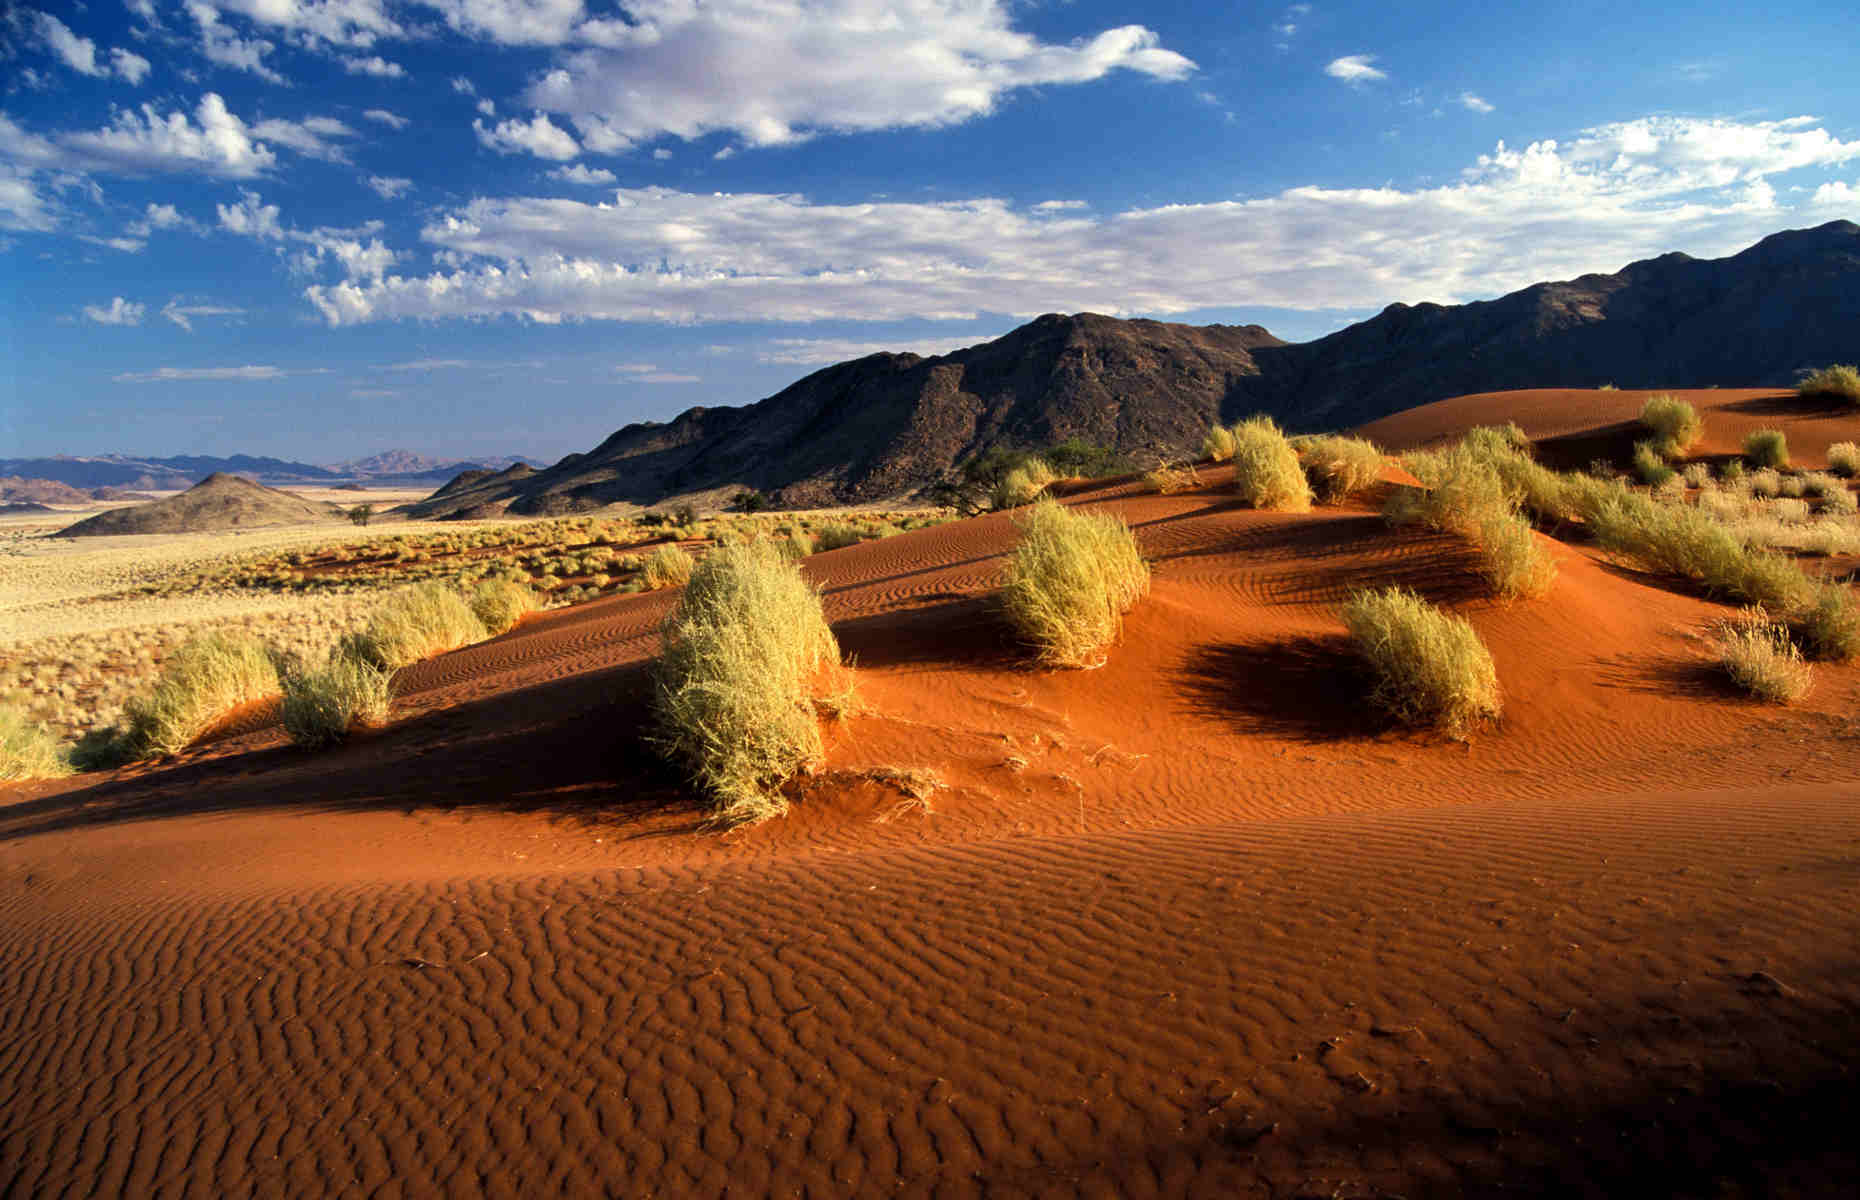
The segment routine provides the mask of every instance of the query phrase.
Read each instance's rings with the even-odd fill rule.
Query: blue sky
[[[1294,341],[1321,335],[1397,301],[1463,302],[1660,253],[1728,254],[1774,230],[1860,217],[1860,102],[1848,4],[1225,4],[952,0],[95,0],[0,9],[0,455],[254,453],[329,462],[396,447],[455,456],[583,451],[623,423],[758,399],[824,364],[882,348],[933,352],[988,339],[1042,312],[1087,310],[1188,321],[1258,322]]]

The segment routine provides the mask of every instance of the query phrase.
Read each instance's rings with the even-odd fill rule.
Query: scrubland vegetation
[[[822,613],[819,596],[792,561],[766,542],[719,547],[697,564],[679,602],[662,626],[656,693],[660,741],[710,799],[717,818],[729,823],[755,822],[784,813],[788,804],[779,787],[785,780],[816,765],[824,755],[816,699],[842,711],[849,706],[850,674],[840,669],[838,647]]]
[[[1780,430],[1767,429],[1754,431],[1747,435],[1743,442],[1744,455],[1759,468],[1781,468],[1789,465],[1790,458],[1785,435]]]
[[[0,781],[54,778],[70,773],[71,768],[59,741],[43,723],[30,716],[24,703],[17,697],[0,702]]]
[[[1386,458],[1378,447],[1364,439],[1339,436],[1320,436],[1292,440],[1318,501],[1328,504],[1339,503],[1375,485],[1380,479]]]
[[[1798,393],[1805,397],[1829,397],[1844,400],[1850,403],[1860,405],[1860,369],[1852,365],[1832,365],[1820,369],[1804,377],[1798,386]]]
[[[1310,509],[1313,493],[1297,451],[1275,422],[1267,416],[1253,416],[1232,427],[1235,488],[1243,502],[1257,508],[1301,512]]]
[[[1554,484],[1538,476],[1537,469],[1506,431],[1479,431],[1447,450],[1410,454],[1403,461],[1426,488],[1402,488],[1389,497],[1383,515],[1394,525],[1415,524],[1464,536],[1479,549],[1482,574],[1497,595],[1510,598],[1542,596],[1553,586],[1557,571],[1555,560],[1537,538],[1523,511],[1527,503],[1559,516],[1566,507]]]
[[[1720,663],[1735,684],[1757,698],[1776,703],[1788,704],[1806,694],[1812,683],[1812,670],[1791,638],[1787,624],[1770,618],[1762,609],[1753,609],[1722,625],[1718,634]]]
[[[310,749],[341,741],[358,725],[378,725],[387,722],[391,704],[391,673],[339,650],[317,667],[286,672],[282,678],[281,722],[293,742]]]
[[[1481,722],[1499,716],[1502,705],[1495,667],[1479,635],[1465,619],[1443,612],[1410,591],[1392,588],[1354,594],[1341,610],[1342,620],[1377,681],[1370,700],[1406,725],[1436,728],[1456,738],[1466,738]]]
[[[1049,500],[1036,504],[1021,522],[1021,538],[1007,559],[1000,601],[1009,621],[1045,663],[1062,666],[1088,666],[1099,662],[1121,631],[1123,614],[1149,590],[1150,572],[1127,525],[1114,514],[1072,511]]]
[[[1699,441],[1703,430],[1703,423],[1693,405],[1664,394],[1649,397],[1643,408],[1640,419],[1642,424],[1656,435],[1650,447],[1662,460],[1685,454]]]
[[[429,657],[485,639],[490,634],[463,595],[448,585],[429,581],[392,594],[380,604],[362,629],[345,637],[340,645],[344,655],[388,673]]]

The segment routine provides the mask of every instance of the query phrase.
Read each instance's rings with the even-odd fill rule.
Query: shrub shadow
[[[882,667],[934,665],[1007,668],[1020,665],[1028,656],[991,596],[968,593],[941,593],[924,598],[939,602],[907,609],[841,620],[832,627],[845,657],[856,666]]]
[[[1388,730],[1390,722],[1364,699],[1375,684],[1348,636],[1341,634],[1300,637],[1266,643],[1213,645],[1196,650],[1179,668],[1192,711],[1201,716],[1238,723],[1248,730],[1308,742],[1329,742],[1373,737]]]
[[[1789,416],[1807,418],[1851,417],[1858,411],[1853,403],[1841,397],[1824,395],[1801,396],[1791,391],[1729,403],[1723,406],[1721,411],[1756,416]]]

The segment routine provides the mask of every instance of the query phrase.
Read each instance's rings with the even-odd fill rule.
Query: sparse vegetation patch
[[[1036,650],[1042,662],[1064,666],[1086,666],[1098,663],[1122,630],[1122,614],[1149,590],[1150,573],[1127,526],[1113,514],[1075,512],[1048,500],[1037,504],[1021,523],[1022,537],[1008,558],[1001,596],[1002,606],[1011,624]]]
[[[1304,440],[1297,449],[1304,469],[1318,499],[1325,503],[1338,503],[1375,485],[1380,479],[1385,459],[1380,449],[1366,439],[1338,436],[1322,436]]]
[[[1301,512],[1310,509],[1313,496],[1297,452],[1275,422],[1268,416],[1254,416],[1236,425],[1231,432],[1234,440],[1235,487],[1242,500],[1255,508]]]
[[[1642,424],[1655,435],[1653,450],[1663,459],[1684,455],[1699,441],[1703,430],[1702,420],[1692,405],[1666,394],[1660,394],[1649,398],[1644,405],[1640,419]]]
[[[1804,397],[1824,397],[1837,398],[1860,406],[1860,369],[1852,365],[1831,365],[1815,371],[1802,378],[1797,388],[1798,394]]]
[[[1417,595],[1400,588],[1355,593],[1343,607],[1341,618],[1377,680],[1370,700],[1407,725],[1436,728],[1456,738],[1465,738],[1485,720],[1498,717],[1502,706],[1496,671],[1488,651],[1469,622],[1435,607]]]

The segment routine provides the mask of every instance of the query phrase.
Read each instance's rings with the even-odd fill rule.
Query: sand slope
[[[1202,491],[1163,498],[1113,484],[1070,498],[1123,513],[1158,566],[1155,587],[1101,671],[1030,670],[984,600],[1014,529],[1002,515],[924,530],[809,559],[874,712],[833,731],[831,759],[783,821],[719,835],[642,743],[647,669],[667,594],[617,598],[541,616],[502,638],[411,668],[395,726],[330,754],[304,755],[250,724],[167,765],[0,792],[0,1193],[1011,1195],[1837,1194],[1860,1168],[1851,1138],[1860,1057],[1860,743],[1852,717],[1860,668],[1824,669],[1807,703],[1782,711],[1730,696],[1705,665],[1695,632],[1723,609],[1568,546],[1550,599],[1506,608],[1482,596],[1454,539],[1386,530],[1369,504],[1284,516],[1234,507],[1216,470]],[[1390,731],[1368,712],[1333,607],[1353,585],[1412,585],[1467,614],[1490,643],[1508,696],[1505,722],[1467,747]],[[927,814],[867,771],[933,767],[950,782]],[[1534,398],[1475,405],[1479,421],[1532,418]]]

